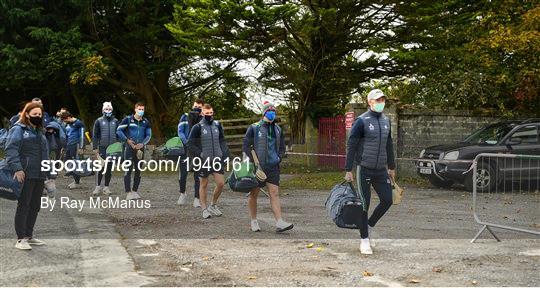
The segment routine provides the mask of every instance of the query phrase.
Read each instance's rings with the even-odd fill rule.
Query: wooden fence
[[[231,155],[238,156],[242,155],[242,150],[243,140],[248,127],[262,118],[249,118],[229,119],[217,120],[222,124],[224,131],[226,140],[231,153]],[[283,130],[283,135],[285,135],[285,140],[287,146],[290,139],[290,132],[289,125],[285,118],[277,118],[276,121],[280,126]]]

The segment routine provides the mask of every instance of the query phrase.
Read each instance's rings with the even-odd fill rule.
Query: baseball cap
[[[369,100],[374,100],[378,99],[382,97],[385,97],[385,95],[382,90],[378,89],[373,89],[368,93],[367,98]]]

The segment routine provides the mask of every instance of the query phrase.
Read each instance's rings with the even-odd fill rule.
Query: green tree
[[[496,108],[505,113],[540,113],[539,84],[539,23],[539,5],[537,1],[517,0],[479,1],[452,1],[411,1],[398,5],[396,11],[403,16],[406,28],[398,36],[411,44],[391,54],[404,68],[404,81],[400,80],[391,84],[395,86],[402,102],[430,106],[464,108],[470,109],[481,108]]]
[[[320,117],[329,116],[341,113],[351,94],[356,92],[362,83],[371,79],[395,75],[397,66],[387,57],[380,57],[381,54],[388,53],[396,42],[389,30],[398,29],[399,23],[390,1],[348,1],[344,0],[324,1],[216,1],[185,1],[175,6],[174,22],[167,26],[185,51],[206,59],[221,58],[225,61],[245,60],[250,59],[256,61],[262,72],[257,81],[267,89],[279,91],[288,103],[293,136],[293,141],[299,142],[303,140],[305,119],[308,115],[316,120]]]
[[[100,100],[113,100],[119,117],[123,113],[131,113],[135,102],[143,100],[147,107],[147,113],[152,121],[155,140],[175,132],[178,118],[187,103],[200,96],[196,92],[217,94],[236,93],[242,86],[233,75],[227,73],[231,69],[220,69],[217,74],[206,68],[205,73],[198,73],[194,63],[195,56],[184,53],[164,25],[171,21],[174,1],[103,1],[73,0],[69,1],[2,1],[1,20],[6,23],[0,33],[2,39],[0,50],[2,54],[0,76],[9,80],[0,87],[14,95],[3,109],[7,115],[18,109],[12,105],[14,99],[27,99],[38,96],[45,97],[45,104],[55,104],[56,108],[62,105],[78,112],[88,125],[99,112]],[[20,91],[26,92],[31,87],[36,89],[21,96]]]

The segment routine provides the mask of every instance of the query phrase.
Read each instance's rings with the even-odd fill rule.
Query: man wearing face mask
[[[195,170],[199,168],[200,186],[199,194],[201,207],[203,211],[202,215],[204,219],[210,218],[212,215],[221,217],[222,213],[217,206],[217,202],[225,184],[223,161],[230,156],[228,147],[226,143],[222,126],[217,121],[213,119],[213,107],[209,104],[204,104],[202,111],[203,119],[193,127],[188,139],[188,147],[190,154],[201,159],[201,167],[194,167]],[[208,179],[209,175],[213,175],[216,186],[214,190],[212,201],[207,207],[206,195],[207,191]]]
[[[188,113],[183,114],[178,125],[178,136],[186,148],[187,143],[192,127],[196,124],[200,122],[202,118],[201,114],[204,103],[203,99],[198,99],[193,103],[192,110]],[[184,161],[184,157],[180,159],[179,184],[180,194],[179,198],[177,202],[178,205],[184,205],[186,202],[186,184],[188,172],[187,170],[188,166]],[[197,208],[200,207],[199,193],[200,183],[198,173],[194,173],[194,196],[193,207]]]
[[[354,181],[352,172],[353,166],[356,168],[357,186],[363,195],[369,210],[370,197],[371,195],[370,186],[373,186],[380,200],[379,204],[368,219],[367,211],[362,214],[362,227],[360,227],[361,241],[360,250],[362,254],[373,254],[368,233],[388,210],[392,204],[392,191],[390,177],[395,180],[395,158],[394,158],[390,119],[382,113],[385,105],[385,96],[383,92],[378,89],[371,90],[367,97],[369,110],[357,118],[351,130],[350,136],[347,143],[346,167],[346,172],[345,179],[350,182]]]
[[[257,155],[262,169],[265,173],[267,177],[266,182],[260,182],[258,187],[251,190],[249,196],[248,205],[251,221],[251,231],[256,232],[262,231],[261,230],[257,220],[257,199],[261,188],[266,186],[269,191],[271,208],[276,222],[276,232],[281,233],[293,228],[293,224],[283,221],[281,213],[281,207],[279,195],[280,169],[280,163],[285,153],[285,140],[280,126],[274,122],[276,117],[276,110],[273,104],[267,101],[263,102],[263,117],[260,121],[249,126],[243,142],[243,152],[251,158],[251,150],[253,149]]]
[[[113,107],[111,102],[104,102],[102,108],[102,117],[98,118],[93,125],[92,146],[94,152],[97,158],[101,157],[103,159],[107,159],[106,151],[107,147],[117,141],[116,131],[118,127],[118,121],[113,114]],[[96,186],[92,194],[94,196],[98,196],[102,191],[105,196],[112,194],[109,188],[112,172],[111,166],[112,164],[107,161],[101,171],[96,174]],[[105,169],[105,180],[103,184],[103,169]]]
[[[66,124],[67,144],[66,151],[65,160],[74,160],[78,159],[79,152],[84,146],[84,124],[80,120],[76,118],[69,112],[64,112],[61,116],[62,121]],[[71,174],[74,178],[74,182],[70,183],[68,186],[69,189],[75,189],[80,188],[80,176],[72,172],[65,175]]]
[[[144,117],[145,107],[142,102],[136,102],[134,109],[134,114],[128,116],[122,120],[118,127],[116,132],[119,140],[125,143],[124,150],[123,159],[131,161],[131,167],[124,173],[124,186],[126,194],[126,200],[136,200],[141,198],[138,189],[141,180],[140,171],[138,166],[139,160],[144,159],[144,149],[151,139],[151,125],[148,119]],[[133,185],[131,187],[131,175],[133,169],[134,170]]]

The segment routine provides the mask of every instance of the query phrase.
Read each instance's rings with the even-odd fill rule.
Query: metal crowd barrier
[[[483,226],[470,242],[474,243],[486,229],[497,241],[501,241],[491,228],[496,228],[532,234],[540,237],[540,197],[539,193],[540,185],[540,155],[499,154],[489,153],[481,153],[474,159],[472,167],[473,171],[473,211],[475,222]]]

